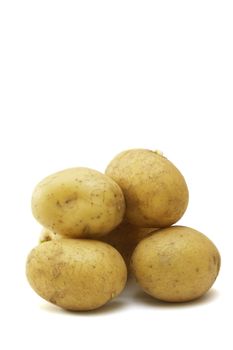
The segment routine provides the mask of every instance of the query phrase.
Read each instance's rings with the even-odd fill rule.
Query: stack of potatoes
[[[142,149],[132,149],[121,153],[110,162],[104,174],[88,168],[72,168],[50,175],[37,185],[32,195],[32,211],[34,216],[43,227],[39,245],[31,251],[27,259],[26,274],[31,287],[43,298],[65,309],[74,310],[91,310],[100,307],[120,294],[125,286],[128,273],[132,272],[141,288],[147,293],[155,298],[170,302],[180,302],[189,301],[199,297],[209,290],[218,275],[220,264],[220,255],[215,245],[203,234],[191,228],[180,226],[171,226],[183,216],[188,204],[188,189],[183,176],[173,164],[159,152]]]

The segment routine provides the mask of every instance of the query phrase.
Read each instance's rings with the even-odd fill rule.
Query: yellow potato
[[[130,264],[130,259],[133,252],[137,244],[144,238],[147,236],[157,229],[151,228],[141,228],[124,222],[111,232],[105,236],[101,237],[101,241],[103,241],[111,245],[118,250],[124,259],[127,267],[129,268]]]
[[[147,238],[143,239],[137,246],[132,256],[131,263],[132,270],[139,284],[145,292],[158,299],[171,302],[183,302],[195,299],[206,293],[213,284],[218,274],[220,267],[220,255],[215,245],[203,234],[191,228],[178,226],[168,228],[159,230]]]
[[[184,178],[177,168],[167,159],[158,152],[142,149],[133,149],[121,153],[113,159],[106,169],[106,174],[119,184],[124,194],[126,202],[126,218],[129,223],[142,227],[166,227],[172,225],[180,219],[186,210],[188,203],[188,189]]]
[[[34,190],[32,198],[32,210],[35,217],[43,226],[56,233],[70,237],[84,238],[87,237],[95,238],[106,234],[115,228],[122,220],[125,210],[125,203],[123,194],[119,186],[111,179],[105,175],[91,169],[85,168],[71,168],[54,174],[41,181]]]
[[[74,310],[90,310],[98,308],[121,293],[125,285],[127,277],[127,270],[123,259],[116,249],[105,243],[93,240],[77,239],[59,239],[42,243],[30,252],[27,261],[26,272],[29,283],[36,293],[46,300],[65,309]]]

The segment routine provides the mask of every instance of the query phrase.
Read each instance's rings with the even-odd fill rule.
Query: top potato
[[[119,184],[124,194],[126,202],[126,218],[129,223],[142,227],[155,227],[160,228],[170,226],[179,220],[186,210],[188,202],[188,189],[184,178],[177,168],[167,159],[159,153],[143,149],[133,149],[121,153],[113,159],[106,169],[106,174]]]
[[[114,229],[122,220],[125,210],[125,203],[123,194],[120,188],[112,179],[97,171],[91,169],[81,168],[73,168],[64,170],[47,177],[38,184],[35,189],[32,196],[32,212],[36,219],[45,227],[59,234],[71,237],[88,237],[95,238],[106,234]]]

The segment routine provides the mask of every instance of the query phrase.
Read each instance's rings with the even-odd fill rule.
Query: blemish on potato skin
[[[89,225],[85,225],[82,232],[84,234],[88,234],[89,232]]]
[[[58,278],[61,274],[61,268],[58,266],[54,266],[53,270],[52,271],[52,275],[54,279]]]
[[[50,302],[56,305],[58,304],[59,299],[63,299],[65,296],[65,292],[61,290],[59,291],[54,292],[52,296],[49,299]]]
[[[52,296],[49,300],[51,303],[56,305],[57,304],[56,299]]]
[[[199,268],[196,268],[196,272],[198,273],[199,272]]]

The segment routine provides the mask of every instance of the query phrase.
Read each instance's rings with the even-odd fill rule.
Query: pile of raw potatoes
[[[132,273],[143,290],[154,298],[170,302],[180,302],[189,301],[199,297],[209,290],[218,275],[220,264],[220,255],[215,245],[203,234],[191,228],[182,226],[171,226],[181,218],[187,208],[188,200],[188,189],[183,176],[173,164],[159,152],[141,149],[133,149],[121,153],[112,160],[106,170],[105,175],[95,170],[80,167],[68,169],[48,176],[37,185],[32,195],[32,210],[35,217],[44,227],[40,239],[40,244],[32,250],[27,259],[26,274],[31,287],[43,298],[65,309],[74,310],[89,310],[98,308],[119,295],[124,288],[127,280],[127,274]]]

